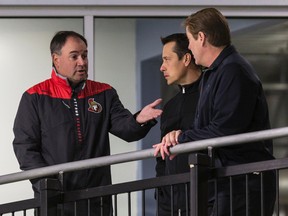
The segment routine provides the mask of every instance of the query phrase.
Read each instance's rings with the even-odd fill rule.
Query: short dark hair
[[[82,40],[85,44],[87,47],[87,39],[86,41],[85,37],[78,33],[73,31],[60,31],[55,34],[50,43],[50,50],[51,56],[54,53],[61,54],[61,50],[64,45],[65,45],[67,38],[71,37],[76,38],[78,38]]]
[[[201,68],[200,66],[196,65],[195,60],[191,51],[188,47],[189,45],[189,41],[185,33],[175,33],[165,37],[161,37],[162,44],[164,45],[170,42],[175,42],[175,46],[174,46],[173,50],[177,55],[179,60],[183,58],[186,53],[187,55],[187,53],[191,55],[191,61],[189,65],[195,68]]]
[[[174,33],[176,34],[172,34],[165,37],[161,37],[162,44],[164,45],[170,42],[175,42],[176,44],[174,47],[174,51],[177,55],[180,61],[180,59],[182,59],[185,54],[188,53],[192,56],[192,52],[188,49],[189,42],[187,37],[186,34],[182,33]]]
[[[228,23],[226,18],[221,13],[221,12],[214,8],[205,8],[187,17],[184,23],[185,27],[187,27],[189,31],[193,36],[196,40],[198,38],[198,34],[200,31],[204,33],[207,37],[208,42],[214,46],[218,47],[222,46],[226,46],[231,44],[231,35]]]

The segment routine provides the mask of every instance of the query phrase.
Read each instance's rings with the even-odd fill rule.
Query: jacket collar
[[[178,85],[179,89],[181,90],[182,94],[189,93],[191,93],[199,90],[199,84],[201,79],[202,73],[197,80],[192,83],[184,85]]]
[[[219,55],[214,61],[209,68],[203,69],[203,73],[204,72],[211,70],[211,71],[217,68],[218,68],[218,67],[226,57],[230,55],[235,52],[236,52],[236,50],[234,46],[232,45],[228,45],[230,46],[225,47]]]

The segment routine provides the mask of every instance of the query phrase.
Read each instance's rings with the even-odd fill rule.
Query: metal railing
[[[43,177],[58,174],[62,174],[68,172],[87,169],[109,165],[145,159],[154,157],[154,149],[145,150],[125,153],[80,161],[62,164],[26,171],[19,172],[0,176],[0,185],[6,184],[19,181]],[[200,150],[240,144],[261,140],[274,139],[288,136],[288,127],[280,128],[261,131],[235,135],[204,140],[187,143],[184,145],[178,145],[170,149],[172,154],[179,154],[187,152],[195,152]],[[220,177],[237,175],[242,173],[243,174],[256,171],[259,172],[267,170],[281,169],[288,168],[288,159],[280,159],[280,160],[260,162],[247,165],[242,165],[216,169],[217,176]],[[6,209],[6,212],[10,211],[12,212],[22,208],[24,202],[29,203],[30,208],[42,208],[42,204],[33,199],[15,203],[11,204],[0,205],[0,213]],[[141,187],[147,180],[136,181],[137,186],[133,190],[145,190],[151,188],[156,188],[160,186],[159,183],[168,184],[161,180],[167,177],[162,177],[149,181],[149,186],[145,188]],[[116,185],[110,185],[100,189],[95,188],[90,190],[90,193],[82,191],[81,199],[85,198],[90,199],[92,196],[91,191],[96,190],[99,195],[99,190],[102,191],[101,197],[109,191],[113,194],[110,187],[116,187],[118,191],[117,193],[124,192]],[[186,178],[182,178],[178,181],[174,182],[183,183],[187,182],[187,175]],[[45,192],[51,186],[48,180],[44,188]],[[64,201],[71,201],[64,194]],[[191,184],[191,189],[197,189],[197,186]],[[198,193],[194,191],[193,194],[191,191],[191,197]],[[46,202],[46,207],[50,207],[50,204]],[[195,212],[190,215],[199,215]],[[127,184],[133,185],[133,182],[126,183]],[[12,211],[13,206],[17,207]],[[176,175],[175,179],[180,179]],[[68,192],[72,194],[76,192]],[[189,178],[192,178],[191,173]],[[169,180],[174,179],[169,177]],[[104,194],[103,191],[107,191]],[[190,204],[193,205],[192,201]]]

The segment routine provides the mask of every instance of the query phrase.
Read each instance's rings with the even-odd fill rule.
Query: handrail
[[[130,152],[90,159],[66,163],[34,169],[26,171],[22,171],[10,174],[0,176],[0,185],[19,181],[43,177],[57,174],[61,173],[87,169],[92,168],[127,162],[144,159],[150,158],[154,157],[154,149],[152,148],[150,149]],[[171,154],[177,154],[202,150],[210,147],[214,148],[218,147],[235,145],[243,143],[247,143],[255,141],[271,139],[283,137],[288,136],[288,127],[284,127],[280,128],[272,129],[260,131],[220,137],[185,143],[185,145],[178,145],[170,149]]]

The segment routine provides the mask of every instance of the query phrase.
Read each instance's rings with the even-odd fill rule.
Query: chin
[[[80,77],[79,76],[79,80],[84,81],[82,80],[86,80],[88,77],[87,73],[86,75],[84,75]]]

